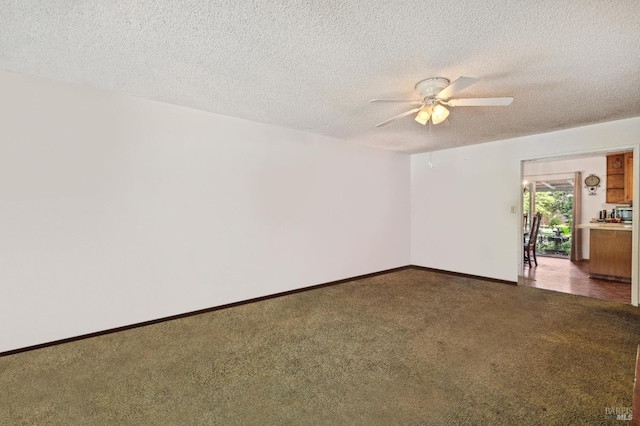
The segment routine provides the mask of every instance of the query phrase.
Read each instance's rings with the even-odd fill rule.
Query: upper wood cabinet
[[[628,152],[607,155],[607,178],[606,203],[628,203],[632,202],[633,186],[633,151]]]
[[[625,202],[631,203],[633,200],[633,151],[625,153]]]

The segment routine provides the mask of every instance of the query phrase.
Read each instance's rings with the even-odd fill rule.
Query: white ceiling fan
[[[462,106],[509,106],[513,101],[514,97],[476,98],[461,98],[463,99],[452,98],[452,96],[467,88],[478,81],[476,78],[462,76],[451,83],[448,79],[440,77],[424,79],[416,84],[415,89],[423,101],[411,100],[381,99],[373,99],[369,101],[375,103],[380,102],[407,103],[420,106],[391,118],[376,125],[376,127],[381,127],[394,121],[417,112],[415,119],[420,124],[425,125],[430,121],[435,125],[442,123],[448,124],[448,119],[449,111],[445,106],[453,107]]]

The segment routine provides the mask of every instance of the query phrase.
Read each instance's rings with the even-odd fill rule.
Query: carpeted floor
[[[640,340],[640,310],[631,306],[532,288],[512,286],[410,269],[125,331],[0,358],[0,424],[95,425],[186,425],[231,424],[290,425],[555,424],[605,423],[606,407],[630,407],[637,345]]]

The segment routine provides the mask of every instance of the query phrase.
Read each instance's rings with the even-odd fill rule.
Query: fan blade
[[[509,106],[513,102],[514,98],[512,97],[500,97],[496,98],[476,98],[456,99],[452,99],[447,102],[447,104],[454,107],[461,106]]]
[[[376,125],[375,127],[381,127],[390,123],[391,122],[396,120],[407,116],[420,110],[422,106],[421,107],[413,109],[396,116],[389,119]]]
[[[406,100],[386,99],[373,99],[368,102],[373,103],[408,103],[412,104],[419,105],[423,104],[423,101],[410,100]]]
[[[471,77],[467,77],[461,76],[441,91],[436,95],[440,99],[449,99],[455,94],[469,87],[479,80]]]

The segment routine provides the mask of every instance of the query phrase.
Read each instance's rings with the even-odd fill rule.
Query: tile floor
[[[589,278],[589,261],[572,262],[568,259],[538,256],[538,267],[532,263],[532,267],[525,266],[523,275],[518,284],[544,289],[625,303],[631,303],[631,285],[613,281]]]

